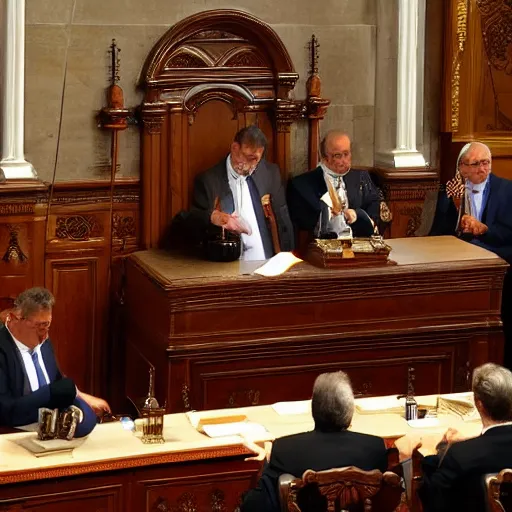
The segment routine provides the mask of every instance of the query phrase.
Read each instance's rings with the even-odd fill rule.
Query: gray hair
[[[476,368],[473,373],[472,387],[475,399],[480,400],[488,416],[495,421],[508,421],[512,420],[512,372],[502,366],[492,363],[488,363]]]
[[[323,137],[320,142],[320,154],[322,158],[326,158],[328,156],[326,147],[327,143],[330,138],[339,137],[347,137],[350,141],[350,137],[345,131],[333,129],[328,131]]]
[[[319,375],[315,381],[313,388],[312,403],[312,413],[315,423],[315,428],[322,431],[337,431],[347,429],[350,425],[354,411],[354,398],[349,376],[345,373],[340,371],[332,373],[326,373]]]
[[[55,299],[51,292],[45,288],[41,287],[34,287],[24,291],[18,295],[14,302],[14,308],[20,310],[22,318],[28,318],[33,314],[43,310],[51,310],[55,302]]]
[[[476,147],[479,147],[483,149],[488,153],[490,159],[492,156],[490,149],[486,144],[477,141],[473,141],[475,142],[468,143],[462,148],[459,154],[457,161],[457,170],[461,162],[466,156],[468,152]]]

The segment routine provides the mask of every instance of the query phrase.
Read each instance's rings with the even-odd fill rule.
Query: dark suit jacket
[[[58,406],[53,402],[49,385],[43,386],[35,391],[31,391],[30,386],[21,355],[6,327],[2,325],[0,329],[0,426],[18,426],[38,422],[38,409],[44,407],[52,409]],[[74,437],[82,437],[88,435],[94,428],[97,422],[97,416],[88,404],[78,396],[69,405],[75,405],[83,411],[84,416],[83,420],[77,427]],[[51,342],[48,338],[41,346],[41,353],[50,383],[57,381],[63,377],[58,367]]]
[[[49,386],[43,386],[34,392],[30,391],[24,365],[20,354],[9,332],[5,326],[0,326],[0,425],[7,426],[17,426],[37,422],[38,411],[39,407],[51,407],[51,399]],[[50,339],[46,340],[41,347],[41,353],[51,383],[63,377],[58,368]]]
[[[383,439],[377,437],[349,431],[333,432],[322,432],[318,430],[313,431],[289,436],[278,439],[273,443],[270,461],[264,470],[257,488],[250,491],[246,496],[241,508],[241,512],[279,512],[278,489],[277,490],[279,475],[286,473],[299,477],[309,468],[317,471],[348,466],[355,466],[364,470],[378,469],[384,472],[387,468],[387,453]]]
[[[469,242],[489,250],[495,253],[508,262],[512,264],[512,207],[512,181],[490,174],[489,179],[487,198],[483,205],[482,222],[488,226],[488,231],[483,235],[475,237],[471,235],[462,235],[462,238]],[[435,215],[430,235],[455,235],[458,218],[458,212],[452,199],[447,197],[446,193],[443,189],[439,194]]]
[[[453,444],[447,451],[439,466],[439,456],[426,456],[423,463],[424,481],[419,493],[424,505],[425,512],[438,512],[458,510],[468,512],[486,511],[484,488],[482,478],[483,474],[499,472],[502,468],[512,468],[512,425],[492,428],[479,437]]]
[[[229,185],[225,158],[215,166],[196,177],[194,185],[193,198],[191,210],[185,216],[185,224],[189,230],[195,233],[195,241],[202,241],[208,229],[213,228],[210,219],[216,197],[220,199],[222,210],[227,213],[234,213],[234,200]],[[273,211],[277,222],[281,251],[290,251],[294,249],[293,228],[290,219],[283,186],[281,180],[279,169],[276,164],[261,160],[252,176],[260,197],[266,194],[270,194]],[[264,247],[270,247],[271,254],[267,254],[267,258],[273,256],[272,244],[269,231],[266,225],[259,225],[261,235],[268,238],[263,240]]]
[[[327,192],[327,188],[322,169],[319,165],[315,170],[307,172],[292,179],[288,185],[287,198],[292,221],[297,230],[313,232],[317,224],[322,207],[321,197]],[[349,207],[357,212],[357,221],[351,225],[354,236],[359,237],[372,236],[374,229],[368,216],[378,223],[381,198],[378,190],[372,181],[367,171],[351,169],[343,178],[347,192]]]

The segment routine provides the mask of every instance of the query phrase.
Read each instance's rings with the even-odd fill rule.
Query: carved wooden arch
[[[159,40],[146,59],[142,74],[142,86],[145,92],[142,107],[143,131],[142,158],[142,199],[143,245],[148,248],[159,246],[170,220],[180,211],[189,208],[194,176],[219,161],[227,153],[234,134],[238,129],[251,124],[258,124],[266,134],[269,141],[267,157],[277,163],[286,179],[290,165],[290,125],[306,115],[306,102],[290,100],[290,93],[298,79],[290,57],[281,40],[271,27],[249,13],[235,10],[213,10],[196,14],[176,24]]]

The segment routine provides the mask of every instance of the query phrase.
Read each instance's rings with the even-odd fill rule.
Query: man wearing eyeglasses
[[[262,197],[269,194],[272,209],[276,222],[280,248],[283,252],[294,249],[293,227],[290,220],[283,187],[278,166],[263,159],[267,143],[264,133],[257,126],[249,126],[240,130],[235,136],[228,155],[220,162],[212,168],[199,175],[195,180],[191,210],[183,215],[185,227],[196,240],[203,238],[207,232],[222,229],[241,236],[243,247],[241,258],[245,260],[264,260],[273,256],[275,247],[267,219],[262,204]]]
[[[306,231],[318,237],[323,237],[327,234],[334,238],[343,235],[349,225],[354,237],[364,237],[372,235],[379,217],[381,198],[367,171],[351,169],[351,141],[347,134],[336,129],[327,133],[320,143],[321,163],[317,168],[296,177],[290,181],[287,196],[290,215],[297,230]]]
[[[473,142],[465,145],[460,152],[457,162],[456,175],[439,194],[431,235],[455,235],[468,242],[492,251],[512,265],[512,181],[497,176],[492,173],[492,162],[491,151],[484,143]],[[512,274],[509,268],[504,282],[501,313],[506,340],[505,349],[505,366],[512,369]]]
[[[77,426],[76,437],[87,435],[94,427],[99,416],[106,412],[111,413],[107,401],[79,391],[71,379],[62,375],[58,367],[49,336],[54,298],[46,288],[31,288],[23,292],[16,298],[14,307],[8,314],[4,326],[0,327],[0,426],[19,426],[37,422],[39,408],[64,409],[72,405],[79,407],[83,414],[83,421]]]

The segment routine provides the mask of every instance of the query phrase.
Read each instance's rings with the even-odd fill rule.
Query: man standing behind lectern
[[[211,168],[197,177],[194,186],[192,206],[187,218],[187,227],[195,231],[196,238],[203,238],[212,225],[241,235],[243,245],[242,260],[263,260],[274,256],[274,248],[271,233],[267,223],[261,201],[262,196],[269,194],[277,226],[281,251],[291,251],[294,247],[293,232],[280,175],[279,168],[263,158],[267,143],[266,137],[258,127],[250,126],[242,129],[236,134],[228,156]]]

